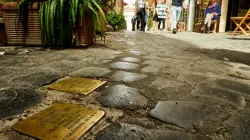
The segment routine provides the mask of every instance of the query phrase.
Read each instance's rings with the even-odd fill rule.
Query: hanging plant
[[[101,19],[102,17],[106,22],[106,18],[104,12],[102,11],[101,4],[95,0],[48,0],[48,1],[40,3],[39,18],[41,33],[41,39],[43,47],[50,47],[54,49],[59,47],[63,48],[67,48],[72,46],[72,37],[74,33],[76,26],[79,22],[80,26],[85,26],[81,23],[84,19],[86,14],[90,14],[92,16],[93,26],[93,32],[98,29],[99,31],[104,32],[104,25]],[[19,18],[25,26],[25,16],[28,15],[25,10],[29,11],[28,10],[29,5],[36,1],[25,0],[20,3],[19,8]]]

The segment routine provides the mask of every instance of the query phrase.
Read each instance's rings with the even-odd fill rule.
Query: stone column
[[[189,0],[188,10],[188,14],[187,27],[187,31],[193,31],[194,24],[195,12],[195,0]]]
[[[219,26],[219,32],[225,32],[227,19],[228,6],[229,0],[222,0],[221,13],[220,21]]]

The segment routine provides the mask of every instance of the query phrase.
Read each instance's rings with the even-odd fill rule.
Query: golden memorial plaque
[[[72,104],[62,103],[57,103],[46,109],[24,120],[17,123],[12,127],[13,129],[22,133],[33,137],[36,138],[44,140],[76,140],[78,139],[99,120],[104,116],[104,111],[91,109],[89,108],[76,105]]]
[[[49,89],[52,89],[62,91],[70,92],[74,93],[78,93],[87,95],[88,94],[99,87],[106,83],[106,81],[96,80],[86,78],[76,77],[71,77],[73,78],[69,78],[58,81],[48,86]]]

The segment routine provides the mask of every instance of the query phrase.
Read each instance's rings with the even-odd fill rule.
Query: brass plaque
[[[76,105],[72,104],[62,103],[57,103],[59,104],[55,104],[48,108],[22,121],[15,124],[12,128],[15,130],[33,137],[36,138],[44,140],[76,140],[78,139],[100,119],[104,116],[104,111],[91,109],[89,108]]]
[[[63,91],[75,93],[85,94],[86,95],[88,94],[97,88],[101,86],[106,83],[106,81],[96,80],[86,78],[76,77],[71,77],[73,78],[69,78],[58,81],[48,86],[49,89],[51,89]]]

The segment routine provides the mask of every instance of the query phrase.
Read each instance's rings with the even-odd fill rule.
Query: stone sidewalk
[[[250,37],[244,36],[245,35],[240,35],[232,36],[231,33],[218,33],[204,34],[193,32],[179,32],[176,34],[172,34],[172,32],[168,32],[164,33],[159,33],[169,38],[177,39],[183,41],[190,43],[197,46],[201,48],[214,49],[223,49],[235,51],[244,52],[250,53]],[[158,34],[158,33],[153,32],[149,32],[149,33]]]
[[[246,51],[233,50],[236,40],[228,40],[223,34],[209,35],[199,35],[195,33],[179,33],[175,35],[168,33],[157,34],[132,32],[107,33],[106,44],[98,44],[85,49],[71,49],[47,51],[31,48],[6,49],[6,55],[0,55],[0,140],[32,140],[34,139],[11,130],[11,126],[17,122],[31,116],[57,102],[71,103],[105,111],[105,116],[80,139],[116,140],[164,140],[168,139],[173,140],[250,140],[250,108],[249,104],[250,98],[250,54]],[[47,85],[59,79],[71,76],[76,76],[106,80],[108,84],[86,96],[47,89]],[[217,44],[220,49],[213,49],[209,47],[219,41]],[[208,43],[211,36],[218,41]],[[246,40],[239,40],[242,46]]]

